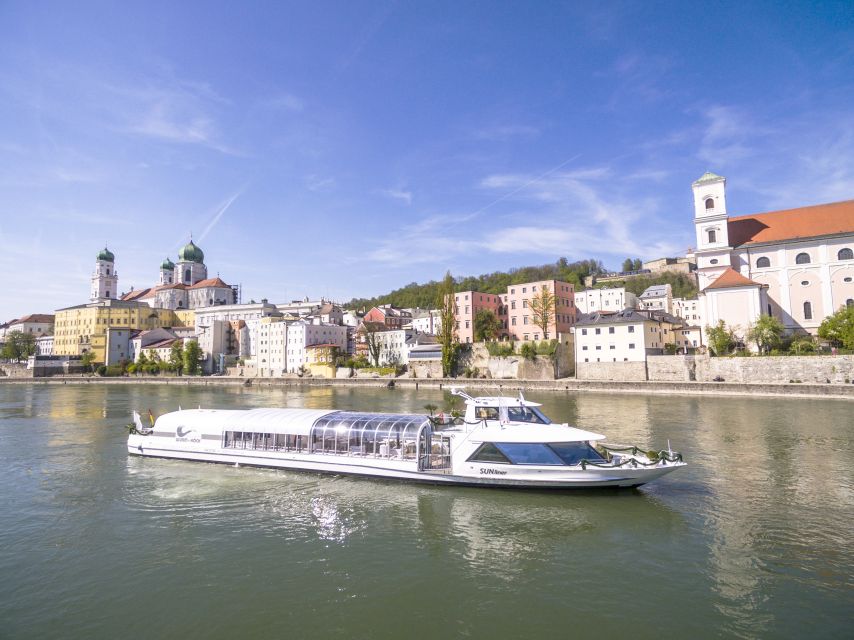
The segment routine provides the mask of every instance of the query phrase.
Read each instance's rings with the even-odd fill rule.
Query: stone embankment
[[[452,386],[463,387],[470,391],[482,391],[512,393],[519,390],[532,391],[656,394],[786,396],[784,397],[854,399],[854,384],[830,384],[788,383],[784,384],[723,382],[654,382],[646,381],[628,382],[577,380],[573,378],[554,380],[502,380],[468,379],[356,378],[342,379],[306,378],[251,378],[222,376],[208,377],[135,377],[113,378],[59,376],[50,378],[0,378],[0,383],[15,384],[56,384],[170,385],[228,386],[249,388],[333,387],[389,387],[413,389],[448,389]]]

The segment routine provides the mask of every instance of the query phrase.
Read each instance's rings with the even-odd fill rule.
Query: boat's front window
[[[510,459],[513,464],[528,465],[564,465],[563,460],[551,449],[546,444],[536,443],[497,443],[497,447]]]
[[[510,421],[519,422],[537,423],[542,424],[550,424],[551,420],[535,407],[525,406],[519,406],[517,407],[508,407],[508,417]]]
[[[548,445],[567,465],[578,465],[582,460],[595,461],[603,461],[605,460],[599,452],[587,442],[566,442],[564,443],[552,443]]]
[[[497,407],[477,407],[475,413],[477,420],[499,420],[499,413]]]

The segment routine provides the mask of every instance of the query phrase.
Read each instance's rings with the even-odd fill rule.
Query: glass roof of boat
[[[430,423],[427,415],[411,414],[394,414],[347,412],[340,411],[320,417],[314,424],[313,431],[322,430],[331,430],[352,432],[357,431],[368,433],[390,433],[415,436],[423,425]]]

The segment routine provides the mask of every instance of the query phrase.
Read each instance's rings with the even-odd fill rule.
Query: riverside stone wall
[[[647,379],[651,381],[682,382],[686,382],[696,380],[696,365],[694,356],[647,356]]]
[[[0,376],[12,378],[29,378],[33,377],[33,371],[27,369],[27,365],[22,363],[11,363],[0,365]]]
[[[726,382],[755,383],[786,383],[791,382],[844,384],[854,380],[854,356],[850,355],[826,356],[780,356],[758,357],[695,357],[696,379],[700,381],[709,382],[719,378]]]
[[[647,371],[645,362],[602,362],[598,363],[577,363],[576,378],[580,380],[611,381],[647,381]]]

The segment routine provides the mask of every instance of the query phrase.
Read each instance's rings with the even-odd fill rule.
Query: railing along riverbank
[[[571,378],[552,380],[501,380],[456,378],[360,378],[338,379],[314,378],[277,378],[226,376],[187,376],[175,377],[135,376],[112,378],[76,375],[45,378],[0,378],[0,384],[77,385],[97,384],[116,385],[168,385],[225,386],[257,388],[326,387],[331,386],[377,388],[387,387],[413,389],[443,389],[456,386],[479,390],[510,392],[521,390],[530,391],[617,393],[762,396],[780,396],[805,398],[816,397],[854,400],[854,384],[779,383],[697,382],[631,382],[578,380]]]

